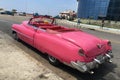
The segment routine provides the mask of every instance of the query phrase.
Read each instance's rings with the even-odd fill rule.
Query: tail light
[[[108,41],[107,45],[108,43],[108,46],[111,46],[111,41]]]
[[[80,56],[85,56],[85,53],[83,49],[80,49],[78,53],[79,53]]]

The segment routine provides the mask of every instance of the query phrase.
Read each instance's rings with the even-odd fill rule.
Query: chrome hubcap
[[[49,60],[52,62],[56,62],[56,58],[55,58],[51,56],[49,56]]]
[[[13,35],[15,40],[16,39],[17,41],[18,37],[17,39],[17,34],[15,32]]]

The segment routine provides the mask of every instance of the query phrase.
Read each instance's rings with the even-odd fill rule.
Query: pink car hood
[[[62,38],[72,43],[81,48],[85,51],[86,56],[91,57],[93,57],[100,54],[105,52],[106,48],[104,42],[100,39],[96,37],[89,34],[85,33],[81,31],[78,31],[74,32],[70,32],[62,33],[61,36]]]

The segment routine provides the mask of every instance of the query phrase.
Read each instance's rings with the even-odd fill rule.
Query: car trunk
[[[100,39],[96,37],[86,33],[80,31],[76,31],[74,32],[70,32],[62,33],[61,36],[62,38],[72,43],[81,48],[85,51],[86,56],[91,57],[98,55],[105,52],[106,48],[104,42]]]

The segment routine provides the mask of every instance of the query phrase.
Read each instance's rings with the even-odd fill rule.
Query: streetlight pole
[[[27,13],[28,7],[28,0],[26,0],[26,5],[25,3],[26,11]]]
[[[81,20],[80,22],[80,18],[78,18],[78,14],[79,12],[79,0],[77,0],[78,4],[77,15],[77,19],[78,19],[77,22],[77,28],[79,28],[80,24]]]

